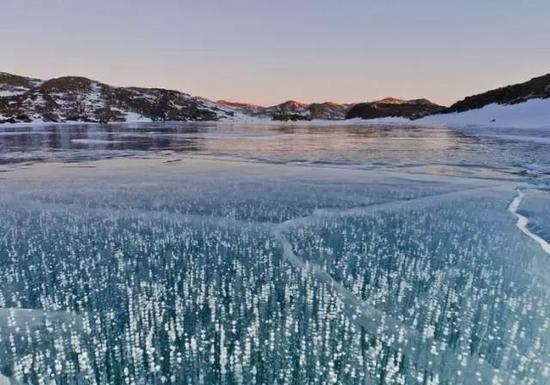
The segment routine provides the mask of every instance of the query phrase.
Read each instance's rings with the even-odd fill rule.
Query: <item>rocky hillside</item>
[[[309,110],[310,114],[313,119],[321,119],[334,120],[345,119],[347,113],[353,106],[353,104],[340,104],[329,102],[322,103],[314,103],[309,105]]]
[[[23,94],[33,88],[41,84],[43,82],[38,79],[34,79],[21,76],[14,75],[2,72],[0,72],[0,97],[9,97]]]
[[[446,108],[433,103],[426,99],[404,100],[393,98],[387,98],[378,101],[356,104],[350,109],[346,115],[346,119],[358,118],[367,119],[372,119],[388,117],[401,117],[413,119],[442,111]]]
[[[242,114],[253,117],[267,117],[267,114],[265,112],[266,108],[262,106],[247,103],[235,102],[224,100],[219,100],[215,102],[219,105],[229,109],[237,111]]]
[[[220,99],[217,103],[223,106],[237,110],[242,114],[259,118],[266,119],[284,121],[293,121],[319,119],[330,120],[339,120],[344,119],[352,105],[348,104],[339,104],[330,102],[306,104],[291,100],[277,105],[266,107],[252,104],[228,102]]]
[[[531,99],[541,99],[550,98],[550,74],[535,78],[523,83],[508,86],[496,89],[483,93],[467,97],[461,101],[454,104],[443,112],[445,113],[462,112],[470,110],[478,109],[491,104],[500,104],[500,105],[521,103]]]
[[[44,81],[4,73],[0,73],[0,122],[65,122],[69,121],[86,122],[95,122],[156,121],[218,120],[232,118],[235,112],[207,100],[176,91],[154,88],[116,87],[82,77],[62,77]]]
[[[0,72],[0,123],[37,122],[97,122],[101,123],[139,121],[213,121],[224,120],[245,121],[250,119],[288,121],[311,120],[315,119],[336,120],[356,118],[371,119],[394,117],[417,119],[428,116],[444,116],[450,113],[459,113],[497,106],[515,105],[534,99],[550,99],[550,74],[519,84],[508,86],[465,98],[448,108],[435,104],[426,99],[405,100],[390,98],[372,102],[353,104],[339,104],[330,102],[306,104],[292,100],[269,107],[220,100],[216,102],[177,91],[155,88],[117,87],[82,77],[67,76],[48,80],[36,79]]]
[[[329,102],[308,104],[291,101],[268,107],[225,101],[214,102],[177,91],[155,88],[117,87],[82,77],[69,76],[46,80],[34,79],[0,72],[0,123],[39,122],[117,122],[140,121],[202,121],[259,119],[289,121],[318,119],[343,120],[351,105],[343,105]]]

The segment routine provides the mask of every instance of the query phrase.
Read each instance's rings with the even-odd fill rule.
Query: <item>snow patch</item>
[[[127,113],[126,111],[126,122],[151,122],[153,121],[149,118],[144,117],[140,114],[133,112],[128,111]]]
[[[507,127],[520,128],[550,128],[550,99],[532,99],[522,103],[509,105],[491,104],[479,109],[456,113],[431,115],[414,121],[417,124],[439,124],[465,126]]]
[[[510,204],[508,208],[509,211],[516,216],[517,220],[516,226],[525,234],[533,240],[540,245],[544,252],[550,255],[550,244],[545,240],[539,236],[531,232],[528,227],[529,222],[527,217],[521,215],[518,211],[521,203],[525,197],[525,193],[518,189],[517,192],[518,194]]]
[[[8,97],[20,95],[25,93],[27,91],[25,90],[0,90],[0,97]]]

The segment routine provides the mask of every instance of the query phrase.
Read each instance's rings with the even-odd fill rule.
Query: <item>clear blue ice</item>
[[[536,239],[550,241],[550,134],[541,130],[458,129],[392,126],[237,125],[185,124],[104,125],[0,128],[0,380],[20,384],[426,384],[514,384],[547,385],[550,381],[550,256]]]

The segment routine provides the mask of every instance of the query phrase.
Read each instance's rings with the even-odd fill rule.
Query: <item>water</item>
[[[550,145],[546,131],[346,125],[338,126],[295,125],[152,124],[109,126],[57,126],[34,128],[0,128],[0,380],[23,384],[546,384],[550,383],[550,257],[536,239],[550,240]],[[522,231],[519,218],[527,221]]]

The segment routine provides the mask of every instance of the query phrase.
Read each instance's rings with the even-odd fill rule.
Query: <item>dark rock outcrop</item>
[[[444,111],[445,113],[458,112],[462,112],[474,109],[478,109],[490,104],[514,104],[521,103],[534,98],[550,98],[550,74],[534,78],[526,82],[499,88],[483,93],[467,97],[453,105]]]

